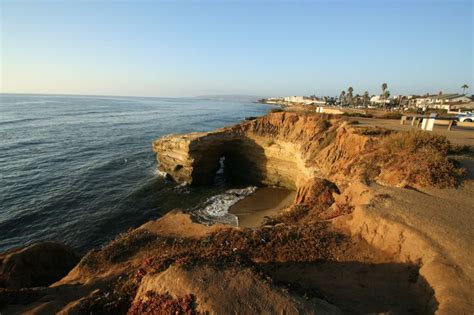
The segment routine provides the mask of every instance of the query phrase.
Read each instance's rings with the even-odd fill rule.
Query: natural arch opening
[[[194,159],[192,175],[192,183],[198,185],[206,185],[225,182],[237,185],[259,185],[264,184],[266,173],[266,169],[267,161],[263,147],[248,139],[241,139],[227,141],[214,146],[209,146],[205,148],[205,152],[194,152]]]

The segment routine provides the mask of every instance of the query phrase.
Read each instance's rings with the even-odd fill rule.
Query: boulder
[[[79,261],[79,256],[69,247],[63,244],[54,242],[41,242],[10,250],[4,253],[0,254],[0,287],[14,289],[31,287],[48,286],[64,277]]]

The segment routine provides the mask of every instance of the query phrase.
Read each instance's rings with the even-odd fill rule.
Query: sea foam
[[[230,189],[221,194],[216,195],[209,198],[199,206],[200,207],[191,214],[200,222],[206,224],[211,224],[218,223],[229,224],[234,226],[238,226],[238,217],[228,212],[231,206],[258,190],[256,186],[250,186],[242,189]]]

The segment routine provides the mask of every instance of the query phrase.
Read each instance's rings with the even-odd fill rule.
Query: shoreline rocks
[[[48,286],[64,277],[79,261],[79,257],[70,247],[60,243],[47,241],[29,245],[19,248],[12,249],[0,255],[0,288],[17,289],[35,287]]]

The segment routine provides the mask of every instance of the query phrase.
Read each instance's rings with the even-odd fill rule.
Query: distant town
[[[408,110],[425,111],[429,109],[433,109],[449,111],[470,111],[474,109],[474,95],[469,95],[466,93],[469,88],[467,84],[461,86],[462,93],[445,93],[441,91],[436,94],[410,95],[391,95],[387,84],[383,82],[379,94],[369,94],[368,90],[361,94],[354,94],[354,90],[351,86],[347,90],[343,90],[338,97],[330,96],[319,96],[314,95],[308,96],[299,96],[273,97],[261,99],[260,102],[268,104],[274,104],[286,106],[300,105],[331,106],[363,109],[368,108],[406,111]]]

